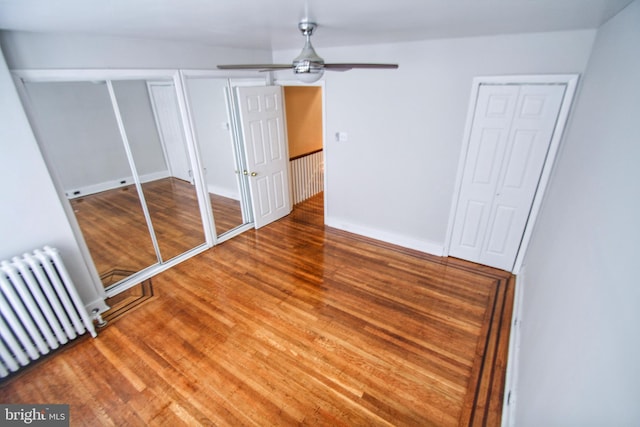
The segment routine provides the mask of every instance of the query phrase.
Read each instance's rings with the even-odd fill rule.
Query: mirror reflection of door
[[[242,156],[238,152],[242,150],[235,136],[235,124],[227,95],[229,84],[228,80],[223,78],[195,77],[188,77],[185,84],[194,132],[199,148],[216,229],[216,234],[220,236],[242,225],[252,221],[250,213],[246,207],[243,186],[247,178],[243,175]]]
[[[171,175],[145,80],[112,82],[115,105],[113,105],[106,82],[49,82],[25,83],[33,120],[38,131],[38,140],[49,164],[68,197],[85,241],[98,272],[107,288],[133,274],[151,266],[168,260],[206,241],[194,187],[190,183]],[[119,130],[117,112],[121,116],[123,134]]]
[[[191,183],[191,169],[175,92],[175,88],[172,81],[148,83],[140,80],[113,81],[114,92],[121,115],[125,132],[139,176],[145,201],[147,206],[160,254],[160,262],[165,262],[205,242],[204,230],[200,214],[196,189]]]
[[[173,81],[155,81],[146,83],[155,117],[156,124],[167,164],[169,174],[175,178],[193,183],[193,174],[189,163],[188,154],[184,140],[184,131],[182,127],[179,115],[179,108],[177,102]]]

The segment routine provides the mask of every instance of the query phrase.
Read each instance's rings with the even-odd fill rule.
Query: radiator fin
[[[76,290],[57,250],[47,246],[22,256],[0,263],[0,378],[4,377],[64,344],[87,332],[96,337],[95,328]]]
[[[323,191],[324,185],[324,175],[323,152],[319,151],[302,157],[297,158],[291,161],[293,203],[295,205]]]

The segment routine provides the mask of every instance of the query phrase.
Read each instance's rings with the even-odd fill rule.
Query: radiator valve
[[[102,328],[106,326],[108,322],[104,320],[101,315],[98,308],[94,308],[92,311],[93,319],[94,322],[98,328]]]

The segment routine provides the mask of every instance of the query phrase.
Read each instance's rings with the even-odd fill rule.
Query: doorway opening
[[[324,120],[323,86],[285,85],[283,89],[286,108],[287,131],[290,162],[291,168],[291,187],[292,201],[294,206],[310,198],[320,195],[324,192],[324,153],[323,149],[324,133]]]

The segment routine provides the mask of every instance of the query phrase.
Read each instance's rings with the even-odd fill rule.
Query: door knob
[[[245,176],[248,175],[248,171],[247,170],[243,170],[243,173]]]
[[[252,172],[249,174],[253,177],[257,176],[257,173],[256,172]]]

